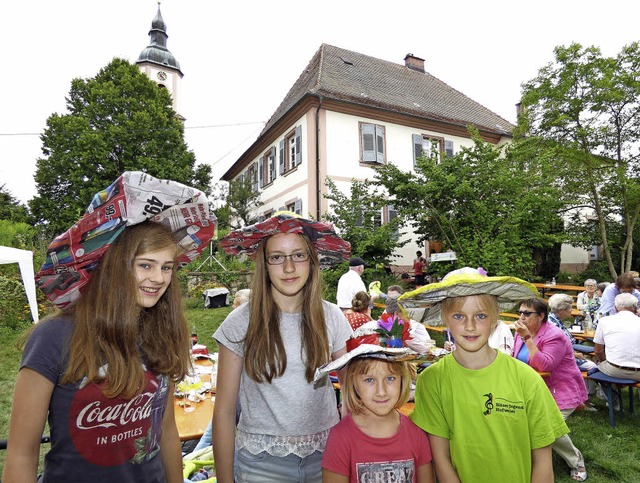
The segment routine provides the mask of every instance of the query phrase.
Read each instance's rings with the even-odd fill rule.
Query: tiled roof
[[[480,129],[502,135],[509,135],[514,127],[511,123],[430,74],[410,69],[403,64],[394,63],[326,44],[322,44],[296,82],[292,87],[263,129],[261,136],[299,101],[307,94],[317,94],[326,98],[416,116],[427,119],[464,127],[469,124],[473,124]]]

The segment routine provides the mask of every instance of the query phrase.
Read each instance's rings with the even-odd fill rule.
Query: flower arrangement
[[[373,331],[379,334],[380,339],[379,342],[382,347],[401,348],[405,346],[405,341],[410,338],[409,327],[409,322],[398,318],[395,314],[383,313],[377,321],[378,328]]]

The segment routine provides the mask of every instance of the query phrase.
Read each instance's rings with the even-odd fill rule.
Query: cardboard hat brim
[[[314,382],[319,380],[334,371],[340,370],[348,364],[353,358],[360,357],[375,358],[390,361],[410,361],[420,357],[420,354],[406,347],[400,348],[390,348],[372,344],[362,344],[337,359],[322,366],[316,370]]]
[[[537,296],[538,292],[535,286],[528,282],[517,277],[503,276],[488,277],[478,274],[461,273],[448,276],[443,281],[426,285],[412,291],[403,294],[397,299],[401,303],[408,303],[427,307],[422,321],[430,325],[441,325],[441,302],[448,298],[485,294],[493,295],[497,297],[499,307],[501,311],[510,311],[517,303]]]

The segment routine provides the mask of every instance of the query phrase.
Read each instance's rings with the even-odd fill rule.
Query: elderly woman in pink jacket
[[[588,398],[583,379],[575,360],[571,343],[561,329],[547,322],[548,310],[546,300],[539,298],[533,298],[522,302],[518,311],[519,319],[515,322],[516,336],[512,355],[540,372],[549,372],[550,376],[544,378],[547,385],[565,419]],[[576,481],[585,481],[587,476],[583,455],[575,446],[567,434],[556,440],[552,447],[567,463],[571,470],[571,478]]]

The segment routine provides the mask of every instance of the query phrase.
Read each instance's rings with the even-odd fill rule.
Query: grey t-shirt
[[[328,377],[324,378],[316,383],[307,383],[305,376],[305,366],[301,358],[301,339],[300,332],[301,314],[282,313],[280,327],[287,356],[287,367],[283,376],[273,379],[271,383],[257,383],[243,370],[240,383],[239,396],[241,411],[238,429],[247,433],[280,436],[294,436],[314,434],[329,429],[339,421],[335,393]],[[249,304],[244,304],[232,312],[214,334],[216,341],[244,359],[245,354],[243,340],[247,330],[249,321]],[[353,332],[342,312],[336,305],[323,301],[330,348],[330,354],[342,349]]]

